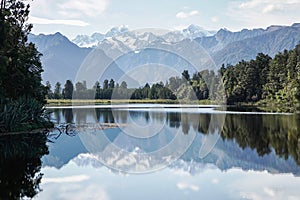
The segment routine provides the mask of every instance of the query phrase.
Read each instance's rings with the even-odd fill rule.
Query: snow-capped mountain
[[[300,23],[296,23],[290,26],[273,26],[263,29],[264,28],[250,30],[246,29],[236,32],[232,32],[226,29],[220,29],[218,32],[211,36],[196,37],[193,41],[182,33],[185,31],[177,31],[160,33],[155,30],[137,31],[130,31],[125,27],[114,28],[105,34],[96,33],[91,36],[78,36],[76,44],[70,41],[66,37],[59,33],[48,35],[29,35],[29,41],[34,42],[39,50],[43,55],[41,59],[45,71],[43,74],[43,82],[50,81],[53,85],[58,81],[62,83],[69,79],[74,81],[77,73],[83,63],[89,68],[104,69],[114,61],[116,61],[111,71],[106,71],[104,78],[114,78],[115,80],[127,70],[131,70],[137,66],[142,66],[148,63],[157,63],[167,66],[171,66],[176,71],[181,73],[184,69],[188,69],[191,75],[193,71],[183,60],[167,52],[172,52],[185,58],[197,58],[193,65],[198,65],[204,62],[207,68],[205,60],[201,60],[198,55],[203,55],[205,58],[210,57],[217,68],[224,64],[235,64],[240,61],[254,59],[258,53],[263,53],[272,56],[285,49],[290,50],[300,43]],[[149,77],[150,72],[157,71],[160,75],[169,74],[164,71],[154,70],[153,66],[143,70],[142,75]],[[188,34],[196,33],[194,27],[190,26],[185,32]],[[94,46],[97,45],[97,48],[83,48],[79,46]],[[156,51],[151,51],[151,47],[157,49]],[[88,76],[81,80],[89,80]],[[123,72],[116,76],[117,71]],[[156,68],[163,69],[162,67],[157,66]],[[108,37],[108,36],[117,35],[114,37]],[[165,50],[167,51],[159,51],[159,49]],[[160,80],[164,80],[163,76]]]
[[[169,42],[177,42],[187,38],[190,39],[194,39],[200,37],[213,36],[217,31],[209,31],[202,28],[196,25],[191,25],[184,29],[180,31],[170,31],[163,34],[159,33],[155,33],[155,31],[150,34],[150,32],[146,30],[144,31],[140,30],[136,31],[129,30],[125,25],[119,27],[115,27],[111,29],[105,34],[99,33],[95,33],[90,36],[86,35],[78,35],[71,41],[76,44],[80,47],[95,47],[106,39],[109,39],[115,37],[124,37],[124,41],[125,40],[129,39],[131,43],[133,38],[135,41],[136,39],[143,40],[143,41],[147,40],[151,41],[159,37]]]
[[[108,38],[115,37],[129,31],[129,30],[126,25],[125,27],[123,24],[123,26],[111,28],[108,32],[104,34],[100,33],[95,33],[90,36],[86,35],[78,35],[71,41],[80,47],[95,47],[97,46],[99,42],[103,41],[103,40]]]
[[[100,33],[95,33],[90,36],[86,35],[81,35],[75,36],[77,37],[73,39],[72,42],[76,44],[80,47],[94,47],[98,45],[99,41],[101,41],[105,39],[105,35],[104,35]]]
[[[185,29],[184,29],[181,31],[183,35],[187,38],[193,39],[201,37],[213,36],[215,33],[216,35],[216,31],[210,31],[203,29],[203,28],[193,24],[191,25]]]

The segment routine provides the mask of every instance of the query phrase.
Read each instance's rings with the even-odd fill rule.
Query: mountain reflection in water
[[[209,134],[209,124],[211,120],[218,113],[206,113],[180,112],[170,112],[162,113],[158,111],[140,109],[119,109],[115,110],[109,109],[78,109],[52,109],[54,119],[57,124],[66,123],[84,124],[103,123],[120,123],[125,124],[134,121],[142,127],[150,123],[161,124],[177,131],[184,135],[196,133],[195,137],[192,143],[185,153],[181,156],[181,160],[193,163],[210,163],[222,170],[230,169],[236,167],[246,170],[267,170],[273,173],[292,173],[297,176],[300,175],[300,161],[299,157],[300,153],[300,120],[299,115],[245,114],[226,114],[223,130],[219,132],[220,138],[210,153],[203,159],[199,158],[199,152],[203,143],[203,137]],[[50,155],[43,158],[45,165],[60,168],[71,160],[82,154],[92,153],[86,146],[78,136],[69,138],[64,135],[53,142],[55,143],[50,145]],[[161,133],[150,138],[140,139],[136,139],[126,134],[122,134],[122,130],[118,128],[104,130],[101,134],[105,134],[106,138],[117,145],[130,151],[134,151],[137,146],[141,152],[150,153],[160,148],[171,141],[174,135]],[[97,166],[102,166],[101,160],[94,160],[93,163],[98,162]],[[102,150],[106,147],[107,143],[100,148]]]

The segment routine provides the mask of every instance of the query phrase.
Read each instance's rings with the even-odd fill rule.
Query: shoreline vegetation
[[[299,114],[299,111],[292,107],[288,107],[276,104],[248,103],[237,103],[233,105],[219,104],[219,102],[210,100],[199,100],[193,101],[183,100],[157,99],[145,99],[141,100],[127,99],[129,100],[123,99],[115,99],[111,100],[97,99],[47,99],[46,108],[52,109],[52,107],[75,106],[101,105],[120,104],[187,104],[200,105],[198,106],[205,105],[219,105],[226,106],[231,109],[232,107],[243,110],[244,109],[252,109],[265,112],[276,113],[294,113]]]
[[[105,79],[101,86],[99,81],[87,84],[86,79],[73,84],[71,80],[66,80],[63,89],[61,83],[57,82],[52,92],[50,82],[46,82],[47,97],[49,104],[70,104],[70,99],[79,99],[72,102],[76,104],[81,100],[96,99],[95,103],[103,104],[107,103],[112,99],[116,102],[124,100],[124,102],[135,103],[157,103],[198,102],[224,102],[222,104],[237,106],[249,106],[260,107],[262,110],[272,112],[293,112],[295,113],[300,111],[300,43],[295,48],[289,51],[285,50],[279,53],[272,58],[262,53],[257,54],[256,58],[249,61],[241,61],[235,65],[222,65],[218,71],[208,70],[203,70],[190,75],[188,70],[184,70],[180,76],[170,77],[165,83],[161,81],[153,84],[145,83],[145,85],[137,88],[130,88],[124,80],[119,84],[113,79]],[[52,101],[50,99],[58,99]]]
[[[12,132],[30,132],[34,130],[46,129],[53,126],[44,107],[45,103],[46,88],[42,83],[41,73],[43,72],[42,64],[40,60],[42,55],[37,49],[34,44],[28,41],[28,34],[31,32],[32,24],[27,23],[29,15],[29,4],[19,0],[1,0],[0,9],[0,94],[0,135]]]
[[[192,101],[184,100],[161,99],[114,99],[110,100],[106,99],[47,99],[46,107],[51,109],[51,106],[62,106],[83,105],[99,105],[120,104],[127,104],[125,103],[132,104],[193,104],[206,105],[210,105],[215,103],[214,101],[206,100],[202,100],[198,101],[196,100]]]

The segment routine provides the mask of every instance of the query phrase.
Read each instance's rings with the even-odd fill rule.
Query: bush
[[[40,128],[49,127],[50,123],[49,117],[45,110],[42,103],[38,101],[33,98],[27,97],[21,97],[16,100],[11,100],[7,102],[1,99],[0,112],[0,133],[6,132],[27,131]]]

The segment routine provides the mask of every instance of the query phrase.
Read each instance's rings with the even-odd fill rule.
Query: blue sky
[[[42,0],[34,0],[31,4],[30,22],[34,24],[33,34],[43,33],[47,34],[51,33],[60,32],[70,38],[72,38],[79,34],[85,34],[90,35],[95,32],[100,32],[104,33],[114,26],[127,25],[130,29],[151,28],[158,28],[174,30],[184,28],[191,24],[195,24],[209,30],[217,30],[221,28],[226,28],[232,31],[237,31],[246,28],[250,29],[255,28],[265,28],[270,25],[290,25],[296,22],[300,22],[300,0],[196,0],[116,0],[60,0],[56,1]]]

